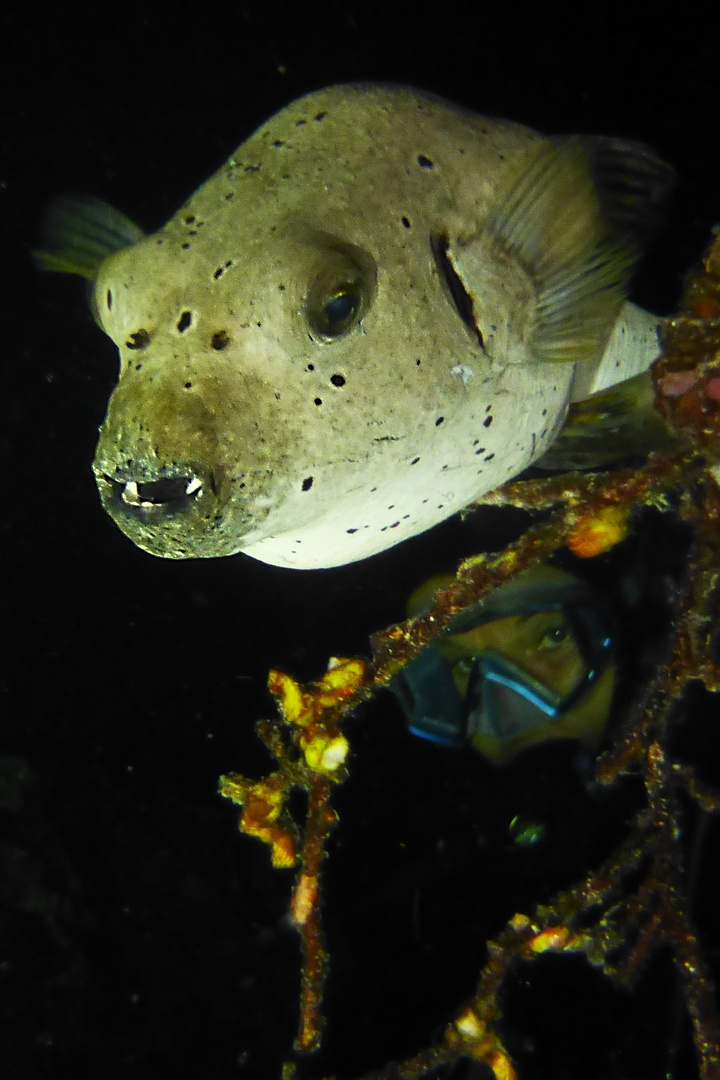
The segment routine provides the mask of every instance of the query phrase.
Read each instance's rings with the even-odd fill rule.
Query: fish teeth
[[[121,496],[123,501],[129,505],[136,506],[142,505],[139,495],[137,482],[129,481],[123,485]]]
[[[136,508],[151,509],[168,504],[172,499],[147,499],[147,491],[142,490],[143,488],[154,487],[157,483],[162,485],[163,481],[149,482],[125,481],[121,486],[121,498],[125,504]],[[202,490],[202,482],[196,475],[187,480],[182,494],[184,498],[193,498]]]

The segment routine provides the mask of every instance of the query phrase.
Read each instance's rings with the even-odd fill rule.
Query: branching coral
[[[515,913],[495,940],[488,942],[488,958],[473,993],[434,1045],[405,1061],[372,1074],[379,1080],[408,1080],[464,1056],[487,1063],[497,1080],[515,1077],[515,1069],[499,1031],[502,986],[517,965],[549,954],[579,953],[617,985],[631,986],[660,942],[671,945],[693,1033],[701,1080],[720,1079],[720,1026],[714,992],[689,916],[683,882],[678,803],[683,790],[707,812],[720,810],[720,794],[698,779],[690,765],[672,760],[669,729],[688,684],[698,680],[710,693],[720,690],[720,668],[714,654],[720,558],[720,239],[716,239],[701,268],[688,282],[683,311],[661,325],[662,354],[653,370],[657,408],[681,440],[678,452],[652,456],[643,467],[593,475],[572,474],[511,483],[482,499],[484,504],[509,505],[552,513],[500,553],[475,556],[459,566],[456,580],[423,615],[374,636],[372,664],[357,660],[333,661],[324,678],[305,688],[279,672],[271,672],[270,687],[279,702],[282,725],[262,720],[257,730],[278,761],[278,769],[264,780],[252,781],[237,775],[223,778],[221,792],[243,806],[240,829],[270,844],[274,866],[299,866],[290,911],[304,944],[301,1022],[296,1049],[309,1052],[319,1045],[322,1023],[322,984],[328,961],[320,934],[321,867],[325,845],[337,816],[329,804],[333,787],[345,778],[348,744],[341,725],[344,718],[446,628],[457,614],[515,574],[567,547],[580,557],[592,557],[615,546],[633,527],[633,514],[643,505],[679,515],[692,528],[694,537],[666,658],[597,765],[597,779],[608,786],[630,771],[640,775],[646,797],[627,837],[598,870],[529,913]],[[287,808],[291,792],[298,788],[308,793],[302,837]]]

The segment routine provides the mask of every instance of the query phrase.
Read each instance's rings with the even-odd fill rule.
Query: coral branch
[[[341,725],[343,717],[420,653],[460,613],[496,587],[565,546],[587,559],[617,546],[632,529],[635,509],[649,506],[678,516],[692,528],[694,537],[665,658],[596,767],[597,779],[608,785],[630,771],[643,778],[645,800],[626,837],[595,872],[528,914],[514,913],[503,931],[487,944],[488,957],[471,998],[458,1011],[436,1044],[403,1061],[367,1075],[366,1080],[409,1080],[465,1056],[486,1063],[497,1080],[515,1080],[515,1068],[499,1034],[501,990],[511,972],[546,955],[579,954],[616,984],[630,988],[660,944],[671,945],[693,1031],[701,1080],[720,1080],[720,1022],[710,979],[688,912],[682,868],[680,790],[685,790],[705,811],[720,812],[720,793],[698,779],[692,766],[672,761],[669,735],[689,682],[699,682],[709,693],[720,690],[720,667],[714,655],[720,573],[720,247],[719,238],[688,285],[684,312],[662,325],[663,354],[653,369],[657,408],[681,440],[682,451],[652,456],[642,468],[587,475],[574,474],[512,483],[480,500],[485,505],[512,505],[551,516],[535,524],[503,552],[479,554],[460,565],[455,580],[422,615],[373,635],[373,662],[335,660],[323,678],[306,688],[278,671],[270,674],[270,687],[279,702],[282,723],[260,722],[257,730],[278,761],[278,770],[260,781],[233,775],[221,779],[221,792],[243,807],[239,829],[268,843],[275,867],[299,866],[291,903],[291,919],[301,935],[304,955],[300,1028],[295,1049],[307,1051],[317,1048],[323,1024],[322,989],[327,962],[320,925],[321,871],[326,843],[337,817],[329,802],[334,785],[345,779],[348,742]],[[289,813],[288,798],[293,788],[305,791],[309,800],[302,829]]]
[[[327,961],[320,922],[321,868],[326,842],[338,818],[329,801],[333,785],[341,782],[347,775],[344,763],[350,746],[337,723],[351,700],[356,702],[367,678],[366,664],[360,660],[331,660],[326,675],[306,688],[283,672],[270,671],[268,685],[277,701],[282,719],[282,730],[268,720],[257,723],[258,733],[278,761],[279,768],[263,781],[251,781],[237,773],[220,778],[220,793],[243,807],[239,825],[241,831],[269,843],[274,867],[291,867],[301,863],[292,896],[290,916],[301,937],[303,953],[300,1025],[295,1049],[307,1053],[318,1048],[323,1024],[322,993]],[[288,809],[288,800],[294,788],[307,792],[308,800],[302,836]]]

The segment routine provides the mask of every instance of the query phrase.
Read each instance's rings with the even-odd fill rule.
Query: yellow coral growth
[[[574,554],[583,558],[594,557],[609,550],[628,536],[630,511],[627,507],[615,506],[608,506],[582,517],[569,535],[567,545]]]
[[[488,1059],[488,1063],[493,1072],[496,1080],[516,1080],[517,1074],[510,1060],[507,1055],[500,1051],[495,1051]]]
[[[274,670],[269,673],[268,686],[271,692],[277,699],[284,718],[287,722],[302,727],[308,727],[319,719],[325,710],[341,704],[356,692],[366,677],[367,666],[363,660],[331,658],[328,669],[321,679],[305,688],[290,675]]]
[[[533,937],[529,943],[531,951],[538,954],[550,951],[562,951],[572,942],[573,936],[570,930],[565,927],[553,927],[540,932]]]
[[[366,678],[367,666],[363,660],[331,658],[329,668],[322,678],[308,687],[304,687],[288,674],[274,670],[270,672],[268,680],[269,689],[277,699],[282,715],[287,722],[302,730],[297,739],[309,769],[328,775],[335,773],[344,764],[349,748],[346,737],[335,729],[335,724],[328,720],[327,711],[341,705],[361,687]]]
[[[220,788],[221,793],[243,807],[239,825],[241,832],[254,836],[271,846],[272,865],[280,869],[295,866],[298,856],[296,838],[292,828],[281,820],[284,807],[284,792],[270,781],[250,782],[236,775],[222,778]]]
[[[516,1080],[516,1072],[509,1058],[499,1043],[494,1031],[472,1006],[465,1006],[447,1032],[450,1042],[454,1043],[456,1049],[462,1049],[463,1054],[487,1063],[491,1068],[496,1080]],[[461,1044],[457,1044],[457,1036],[460,1036]]]
[[[307,764],[313,770],[330,774],[339,768],[344,762],[349,750],[349,743],[343,735],[329,736],[319,733],[309,739],[305,739],[301,736],[300,741]]]

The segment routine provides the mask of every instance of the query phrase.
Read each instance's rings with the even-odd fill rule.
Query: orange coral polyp
[[[629,521],[630,513],[628,508],[614,505],[605,507],[582,517],[568,537],[567,546],[577,556],[583,558],[592,558],[609,550],[629,536]]]

